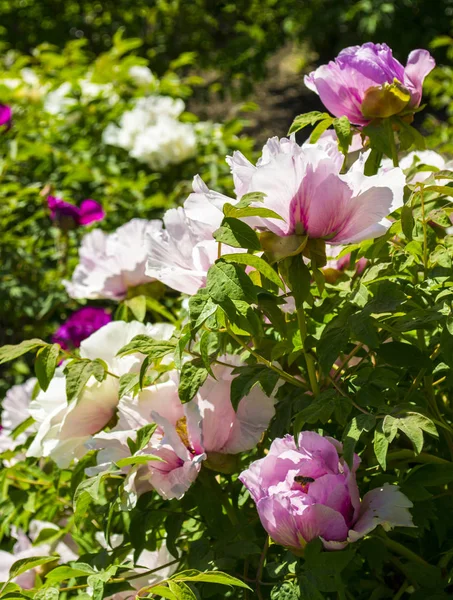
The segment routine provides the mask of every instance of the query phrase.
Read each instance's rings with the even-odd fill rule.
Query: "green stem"
[[[399,165],[398,155],[395,141],[395,137],[390,118],[385,121],[390,144],[393,164],[394,167],[398,167]]]
[[[224,493],[222,488],[216,478],[213,472],[211,472],[205,469],[201,469],[199,477],[202,483],[211,490],[213,494],[218,500],[224,509],[227,516],[234,527],[239,526],[239,520],[236,514],[236,512],[228,497]]]
[[[268,360],[247,345],[240,337],[233,333],[227,324],[226,329],[229,335],[240,345],[253,356],[261,363],[265,365],[270,369],[279,374],[281,378],[290,383],[305,390],[307,389],[306,385],[301,381],[292,376],[281,369],[272,364],[272,362]]]
[[[406,460],[412,462],[424,463],[431,464],[429,463],[440,464],[451,464],[449,461],[437,456],[428,453],[422,452],[418,454],[411,450],[406,449],[402,450],[387,453],[387,460],[389,461]]]
[[[297,315],[303,350],[304,355],[307,367],[308,374],[311,388],[315,397],[319,394],[319,385],[317,379],[316,370],[314,361],[313,357],[310,353],[305,351],[304,346],[307,335],[307,328],[306,323],[305,312],[302,305],[297,310]]]
[[[419,185],[422,217],[423,237],[423,255],[424,275],[425,280],[428,273],[428,254],[427,231],[427,227],[425,215],[424,192],[424,186],[421,182]]]
[[[413,562],[426,566],[430,565],[421,557],[400,543],[390,539],[383,530],[377,530],[376,534],[387,547],[388,549],[397,554],[404,557]]]

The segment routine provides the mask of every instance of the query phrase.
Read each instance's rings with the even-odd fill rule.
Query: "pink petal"
[[[425,77],[434,69],[436,63],[434,59],[427,50],[420,49],[410,52],[404,72],[404,84],[408,86],[411,92],[411,106],[418,107],[421,101],[422,95],[422,88]]]
[[[80,211],[79,222],[82,225],[87,225],[93,222],[103,220],[105,216],[105,212],[100,204],[94,200],[90,199],[82,200],[79,211]]]

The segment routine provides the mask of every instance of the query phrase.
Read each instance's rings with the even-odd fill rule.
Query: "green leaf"
[[[213,232],[213,236],[216,241],[236,248],[243,248],[249,250],[260,250],[261,247],[259,239],[256,233],[249,225],[238,219],[229,217],[225,217],[223,220],[220,228]]]
[[[285,219],[272,210],[267,208],[257,207],[248,206],[243,208],[238,208],[232,204],[226,203],[223,208],[224,213],[225,217],[232,217],[237,219],[247,217],[254,217],[271,218],[281,220]]]
[[[379,338],[374,324],[375,320],[363,311],[349,317],[348,321],[351,331],[351,335],[359,341],[374,349],[379,345]]]
[[[373,415],[361,414],[358,416],[353,418],[343,435],[343,456],[350,468],[352,468],[353,462],[353,456],[356,445],[362,433],[371,431],[375,425],[376,421],[375,417]]]
[[[11,432],[10,437],[13,439],[17,439],[21,433],[25,432],[35,421],[32,417],[28,417],[26,420],[21,423]]]
[[[95,575],[90,575],[87,580],[88,585],[91,589],[91,595],[94,600],[103,600],[104,596],[104,592],[105,582],[101,576]]]
[[[343,154],[347,155],[352,141],[353,134],[350,121],[346,116],[341,116],[343,117],[337,118],[333,121],[333,125],[338,138],[338,142],[339,148]]]
[[[151,423],[142,427],[138,430],[136,438],[135,447],[136,447],[135,452],[141,451],[142,449],[146,447],[155,431],[157,427],[157,423]]]
[[[212,359],[218,351],[219,347],[219,334],[215,332],[208,331],[204,331],[201,336],[200,343],[200,352],[203,363],[206,368],[211,376],[214,376],[211,369],[211,363]]]
[[[253,387],[258,383],[268,397],[271,395],[279,379],[279,374],[263,365],[251,365],[234,369],[233,374],[239,374],[232,380],[230,392],[231,403],[236,411],[241,399],[249,394]]]
[[[322,392],[319,396],[312,400],[308,406],[297,414],[294,419],[294,437],[297,438],[305,423],[314,424],[318,422],[325,423],[329,420],[336,407],[336,405],[340,400],[337,393],[333,390],[327,390]]]
[[[206,288],[213,301],[220,304],[227,300],[239,300],[244,301],[250,304],[257,302],[255,289],[250,279],[243,270],[233,264],[225,262],[221,259],[216,262],[208,271]]]
[[[296,235],[281,236],[269,231],[265,231],[260,234],[260,243],[267,256],[271,262],[276,262],[288,257],[299,255],[303,251],[307,244],[308,240],[308,236]]]
[[[242,253],[240,254],[232,254],[222,255],[222,260],[231,263],[242,264],[252,266],[270,281],[284,291],[286,291],[284,284],[274,269],[263,259],[258,256],[246,253]]]
[[[193,296],[189,300],[189,313],[192,329],[195,331],[201,327],[205,321],[217,311],[218,306],[210,297],[207,289],[202,288]],[[188,341],[190,339],[190,335],[187,340]]]
[[[146,314],[147,306],[147,300],[145,295],[139,295],[126,300],[125,299],[125,304],[131,311],[133,315],[137,321],[143,322],[145,318]]]
[[[67,566],[59,566],[49,572],[46,576],[46,582],[58,582],[73,578],[82,577],[87,577],[95,572],[90,566],[87,570],[88,565],[86,565],[82,568],[77,568],[77,563],[75,563],[73,567]]]
[[[178,573],[171,578],[174,581],[206,582],[239,587],[251,590],[249,586],[237,578],[220,571],[213,571],[201,572],[194,570],[187,570]]]
[[[410,241],[413,239],[413,230],[415,223],[413,215],[413,211],[409,202],[402,207],[401,212],[401,220],[402,230],[406,238]]]
[[[60,592],[58,588],[54,587],[49,587],[47,588],[41,589],[33,596],[33,600],[58,600],[60,595]]]
[[[423,354],[420,350],[411,344],[403,343],[404,342],[391,341],[380,346],[377,352],[379,359],[394,367],[403,367],[416,369],[429,368],[430,364],[428,357]]]
[[[158,595],[162,598],[169,600],[178,600],[178,598],[173,592],[169,590],[169,588],[162,585],[158,585],[160,586],[154,586],[152,589],[152,594],[154,595]]]
[[[149,356],[153,360],[161,359],[162,358],[173,351],[176,346],[176,342],[163,340],[155,340],[146,335],[141,334],[136,336],[126,345],[117,352],[117,356],[121,357],[130,354],[136,353],[138,352]]]
[[[448,196],[453,196],[453,185],[452,187],[448,186],[443,186],[431,185],[424,188],[424,192],[435,192],[443,196],[447,195]]]
[[[322,113],[319,111],[310,111],[312,112],[302,114],[296,117],[293,122],[289,130],[288,134],[294,133],[306,127],[307,126],[316,124],[319,121],[327,120],[333,118],[327,113]]]
[[[374,432],[373,444],[374,452],[379,464],[385,472],[386,469],[386,458],[389,445],[389,441],[383,431],[382,426],[382,422],[379,422]]]
[[[92,361],[88,359],[73,359],[65,366],[64,371],[66,378],[66,391],[68,403],[78,398],[82,392],[91,375],[95,377],[97,381],[102,382],[105,377],[105,363],[99,359],[94,360]]]
[[[334,121],[334,117],[329,117],[319,122],[316,126],[312,132],[310,136],[310,143],[315,144],[319,139],[324,132],[331,126]]]
[[[286,259],[283,264],[281,270],[289,287],[291,290],[296,303],[296,308],[301,307],[304,301],[308,298],[310,291],[311,274],[308,268],[305,264],[301,255],[297,255]]]
[[[6,345],[0,348],[0,364],[13,360],[34,349],[39,347],[46,346],[46,342],[36,338],[30,340],[26,340],[17,345]]]
[[[264,198],[266,197],[266,193],[254,191],[256,192],[250,192],[245,194],[241,197],[240,201],[233,206],[238,209],[247,207],[251,204],[255,202],[264,202]]]
[[[85,480],[80,483],[75,492],[73,500],[74,508],[74,522],[76,527],[80,527],[85,521],[88,508],[91,504],[100,502],[101,498],[100,494],[102,478],[106,474],[100,474]]]
[[[126,373],[121,375],[119,381],[119,399],[128,394],[138,385],[139,381],[139,375],[136,373]]]
[[[195,396],[199,389],[206,379],[208,375],[208,371],[204,365],[202,359],[196,359],[184,364],[181,371],[180,380],[178,391],[181,402],[185,403],[190,401]]]
[[[420,453],[423,448],[423,431],[437,438],[438,434],[434,423],[427,417],[419,413],[409,412],[403,417],[394,418],[393,426],[398,428],[401,431],[410,439],[414,446],[415,452]]]
[[[167,582],[169,588],[178,600],[197,600],[196,596],[192,591],[186,584],[182,582],[177,583],[174,581],[170,580]]]
[[[50,345],[47,345],[39,349],[36,355],[34,368],[37,379],[42,390],[46,391],[54,375],[58,360],[60,349],[59,344],[54,344]]]
[[[42,557],[34,557],[21,559],[13,563],[9,571],[9,581],[22,574],[28,571],[41,565],[56,561],[59,558],[54,556],[48,556]]]
[[[115,464],[121,468],[127,466],[141,464],[146,464],[151,461],[161,461],[166,462],[158,456],[154,455],[135,455],[118,460]]]

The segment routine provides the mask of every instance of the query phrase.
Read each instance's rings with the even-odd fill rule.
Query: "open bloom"
[[[162,224],[157,220],[149,221],[142,219],[133,219],[113,232],[109,234],[99,230],[94,230],[84,236],[79,251],[80,261],[73,273],[72,280],[63,282],[70,297],[78,299],[104,299],[121,300],[125,298],[130,288],[153,281],[153,279],[145,274],[145,268],[147,257],[147,251],[145,245],[145,237],[148,232],[161,230]]]
[[[154,421],[158,426],[148,444],[140,453],[158,456],[162,461],[151,461],[129,470],[127,488],[138,495],[154,488],[165,499],[181,498],[198,476],[203,460],[214,469],[226,470],[231,460],[228,456],[252,449],[257,444],[275,413],[273,398],[266,396],[260,387],[256,386],[240,401],[236,412],[231,404],[230,395],[233,376],[231,368],[217,365],[212,368],[216,379],[209,376],[191,402],[182,404],[178,395],[178,375],[175,371],[168,374],[167,379],[142,390],[135,398],[123,399],[119,405],[119,423],[112,431],[96,435],[90,443],[90,447],[101,449],[98,455],[99,469],[94,468],[93,473],[106,468],[113,462],[131,455],[126,439],[135,439],[137,430]],[[228,357],[229,362],[235,358]]]
[[[41,391],[30,406],[30,412],[37,423],[38,432],[27,452],[27,456],[49,456],[62,468],[66,468],[72,460],[81,458],[86,452],[85,442],[109,423],[115,413],[119,399],[119,377],[127,373],[138,373],[144,358],[140,353],[117,358],[116,353],[137,335],[146,334],[157,339],[170,339],[173,330],[172,326],[165,324],[144,325],[138,322],[129,322],[118,321],[107,324],[82,342],[80,346],[80,357],[92,360],[99,358],[107,364],[109,373],[101,383],[91,376],[79,398],[68,403],[66,395],[66,378],[61,370],[52,380],[46,392]]]
[[[62,228],[69,229],[80,226],[87,225],[105,218],[105,213],[101,205],[97,202],[91,199],[83,200],[79,208],[74,205],[66,202],[59,198],[48,195],[47,200],[50,213],[51,219],[59,224]]]
[[[112,320],[110,313],[102,307],[94,307],[86,306],[74,312],[58,329],[52,336],[53,343],[59,343],[62,348],[67,350],[79,347],[82,341]]]
[[[353,46],[343,49],[334,61],[320,67],[305,77],[305,83],[309,89],[317,93],[325,106],[336,117],[346,116],[355,125],[366,125],[371,119],[388,117],[404,111],[417,108],[420,104],[422,96],[422,86],[425,78],[435,66],[435,62],[428,51],[419,49],[411,52],[405,67],[393,57],[391,49],[385,44],[375,44],[370,42],[360,46]]]
[[[307,235],[311,238],[323,238],[330,244],[342,244],[353,243],[383,235],[392,224],[386,217],[403,204],[404,173],[397,167],[385,173],[369,177],[363,175],[366,153],[360,157],[346,174],[340,174],[344,158],[335,144],[299,146],[294,139],[270,138],[264,147],[262,155],[255,167],[239,152],[235,152],[228,160],[234,179],[236,192],[239,197],[250,192],[261,192],[265,194],[264,202],[255,204],[271,209],[284,220],[268,218],[253,220],[258,228],[270,231],[279,236]]]
[[[58,531],[58,527],[54,524],[50,522],[38,521],[33,520],[30,524],[29,531],[29,537],[22,531],[12,527],[12,535],[16,540],[12,553],[0,550],[0,582],[6,582],[9,577],[9,570],[16,561],[26,559],[30,559],[34,557],[49,556],[56,554],[55,559],[60,563],[64,563],[78,559],[78,555],[73,551],[76,549],[73,541],[69,536],[65,536],[63,540],[55,541],[51,543],[44,543],[34,546],[32,544],[37,538],[40,532],[44,529],[50,529]],[[30,589],[34,587],[37,574],[40,567],[26,571],[12,580],[24,589]]]
[[[2,407],[0,433],[0,453],[9,450],[13,450],[19,445],[23,444],[29,435],[35,431],[35,424],[31,425],[17,437],[13,440],[12,435],[13,431],[30,417],[29,407],[32,396],[37,380],[33,377],[21,384],[12,386],[7,392],[5,397],[2,401]]]
[[[429,178],[431,175],[439,170],[451,170],[453,167],[453,161],[447,161],[443,155],[431,150],[425,150],[410,152],[400,159],[399,164],[400,168],[407,172],[410,168],[406,182],[414,184],[418,182],[422,182]],[[386,172],[393,167],[392,159],[384,158],[381,163],[380,172]],[[412,169],[423,165],[424,169],[414,173]]]
[[[131,156],[157,170],[163,169],[172,164],[178,164],[193,156],[196,151],[197,141],[193,124],[180,122],[178,118],[185,108],[184,102],[180,99],[157,95],[138,99],[132,109],[123,113],[118,126],[111,124],[104,130],[103,141],[108,144],[120,147],[128,150]]]
[[[10,107],[6,105],[2,104],[0,104],[0,126],[7,125],[9,125],[10,122],[12,117],[12,111]]]
[[[218,257],[218,244],[213,237],[213,232],[219,228],[224,216],[222,210],[224,202],[235,202],[221,194],[210,191],[198,175],[193,182],[193,192],[186,200],[183,207],[168,210],[165,214],[163,220],[166,229],[155,228],[148,233],[147,240],[148,260],[146,270],[147,275],[159,281],[180,292],[192,295],[205,285],[207,272]],[[233,248],[228,248],[227,252],[235,252]]]
[[[361,502],[355,474],[361,460],[354,454],[354,464],[351,470],[340,456],[342,445],[332,438],[325,438],[314,432],[301,432],[298,447],[291,435],[273,441],[268,455],[252,464],[239,478],[250,492],[255,502],[263,526],[275,542],[299,552],[310,541],[319,536],[327,549],[340,549],[364,536],[380,524],[387,530],[397,526],[414,527],[408,509],[413,504],[399,491],[398,487],[386,484],[367,493]]]

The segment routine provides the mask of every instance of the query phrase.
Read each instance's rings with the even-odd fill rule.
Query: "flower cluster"
[[[105,143],[122,148],[128,151],[132,157],[147,164],[155,170],[161,170],[170,165],[180,163],[193,156],[196,152],[197,140],[194,128],[191,124],[179,122],[178,118],[184,110],[184,102],[180,99],[175,99],[165,96],[151,96],[143,98],[139,98],[131,110],[127,111],[122,115],[119,125],[110,124],[104,131],[103,138]]]

